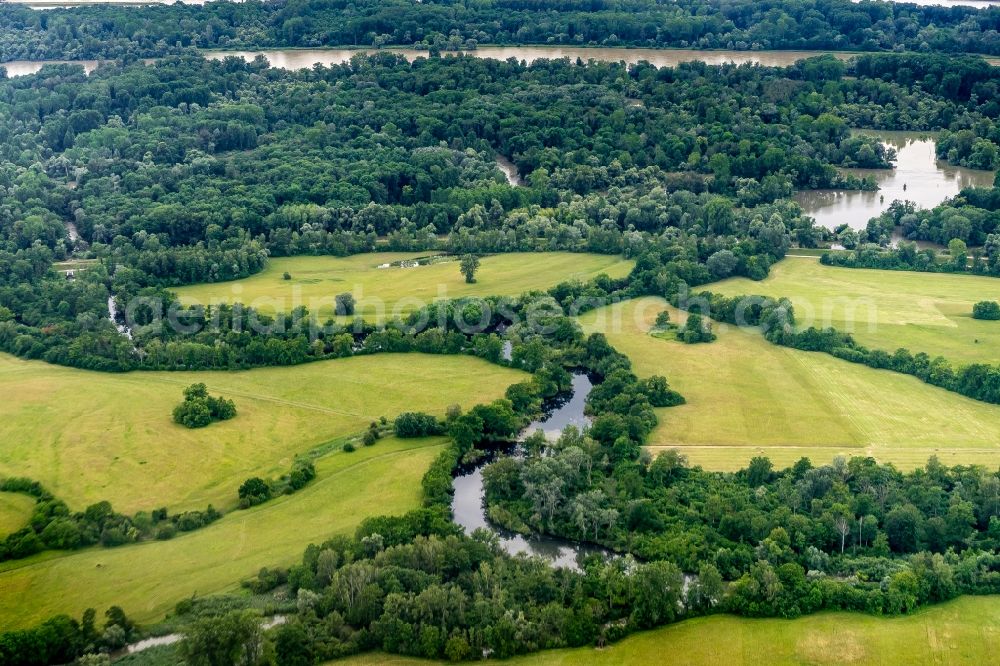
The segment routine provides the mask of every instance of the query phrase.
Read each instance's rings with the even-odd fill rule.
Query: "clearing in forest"
[[[586,281],[602,273],[614,278],[625,277],[635,263],[616,255],[559,252],[498,254],[481,257],[474,283],[467,283],[461,273],[458,257],[439,257],[424,265],[413,265],[433,255],[425,253],[369,253],[347,257],[305,256],[271,259],[262,272],[241,280],[185,286],[175,290],[184,304],[242,303],[266,313],[287,312],[302,304],[325,319],[335,313],[335,295],[351,292],[357,301],[356,313],[368,320],[383,320],[406,314],[439,299],[468,297],[515,296],[531,290],[543,290],[567,280]]]
[[[290,366],[234,371],[99,373],[0,355],[0,457],[0,476],[26,476],[38,481],[75,511],[105,499],[123,513],[167,507],[171,512],[204,508],[210,502],[223,511],[236,506],[238,486],[249,476],[275,477],[287,472],[296,456],[328,441],[362,430],[381,415],[391,419],[403,411],[422,411],[442,415],[451,403],[466,408],[501,397],[507,386],[523,379],[526,374],[468,356],[412,354],[369,355]],[[237,417],[191,430],[172,422],[172,408],[182,400],[182,388],[199,381],[207,384],[209,392],[235,401]]]
[[[933,454],[946,464],[994,463],[1000,448],[996,437],[1000,406],[982,403],[924,383],[914,377],[851,363],[826,354],[800,351],[770,344],[756,331],[713,323],[718,339],[712,343],[690,344],[649,335],[658,312],[667,309],[674,322],[684,322],[685,315],[657,298],[641,298],[593,311],[580,318],[585,330],[605,332],[611,344],[631,358],[638,376],[662,375],[688,400],[685,405],[657,410],[660,422],[648,441],[652,448],[678,447],[692,462],[710,469],[731,470],[742,468],[755,455],[767,455],[781,468],[804,456],[825,464],[838,455],[868,455],[903,468],[919,467]]]
[[[971,315],[974,303],[985,300],[1000,301],[1000,279],[986,276],[845,268],[825,266],[813,257],[788,257],[771,268],[769,276],[760,282],[737,278],[707,285],[705,289],[726,295],[758,294],[775,297],[788,297],[794,305],[797,323],[802,326],[833,327],[853,334],[858,341],[868,347],[892,352],[901,347],[909,349],[913,353],[924,352],[933,357],[940,355],[958,365],[978,362],[1000,364],[1000,321],[974,320]]]

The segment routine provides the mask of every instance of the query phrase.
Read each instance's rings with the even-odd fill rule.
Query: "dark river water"
[[[542,557],[550,561],[553,566],[579,569],[578,557],[594,554],[610,556],[610,552],[598,546],[573,542],[555,537],[532,535],[528,537],[493,526],[486,517],[483,470],[492,459],[488,456],[476,465],[459,471],[453,480],[454,495],[452,506],[454,520],[468,534],[477,529],[485,529],[495,534],[506,552],[513,555],[524,554]],[[543,431],[548,439],[555,439],[566,426],[573,425],[582,428],[589,425],[589,419],[584,414],[584,404],[593,384],[586,374],[578,373],[573,376],[573,387],[571,392],[547,404],[543,417],[531,424],[521,433],[522,437],[539,430]]]

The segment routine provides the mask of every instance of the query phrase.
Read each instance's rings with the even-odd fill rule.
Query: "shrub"
[[[316,476],[315,467],[311,461],[305,460],[297,460],[294,465],[288,479],[289,491],[293,492],[303,487]]]
[[[168,523],[157,527],[156,539],[161,540],[169,540],[175,536],[177,531],[175,525]]]
[[[227,420],[233,418],[236,414],[236,408],[234,402],[221,397],[213,397],[208,395],[206,386],[202,383],[196,383],[184,389],[184,401],[173,409],[173,418],[174,422],[189,428],[197,428],[204,427],[218,420]]]
[[[174,422],[189,428],[198,428],[208,426],[212,421],[211,412],[205,400],[203,399],[196,399],[192,400],[186,400],[174,408],[173,415]]]
[[[988,320],[1000,320],[1000,304],[996,301],[981,301],[974,304],[972,315],[973,319]]]
[[[663,331],[668,330],[675,326],[671,323],[670,314],[668,310],[663,310],[657,314],[655,321],[654,328],[655,329]]]
[[[238,491],[241,507],[245,508],[266,502],[272,495],[271,487],[266,481],[258,477],[253,477],[246,480],[240,487]]]
[[[436,418],[428,414],[420,412],[406,412],[397,417],[394,424],[394,430],[397,437],[404,438],[409,438],[422,437],[439,434],[443,431],[441,425]]]
[[[690,313],[684,326],[677,331],[677,339],[688,344],[705,343],[715,340],[716,336],[712,330],[711,324],[699,314]]]
[[[349,316],[354,314],[356,305],[355,298],[351,292],[335,295],[335,311],[337,315],[344,316]]]

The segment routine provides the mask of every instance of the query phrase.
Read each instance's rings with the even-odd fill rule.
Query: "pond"
[[[454,521],[468,534],[477,529],[485,529],[496,535],[503,550],[511,555],[524,554],[546,558],[554,566],[579,570],[578,558],[596,553],[605,557],[614,555],[606,549],[592,544],[582,544],[554,537],[537,535],[525,536],[492,526],[486,515],[483,470],[492,460],[492,456],[487,456],[476,464],[459,470],[453,481],[454,497],[452,503]],[[531,423],[521,434],[521,438],[541,429],[549,439],[557,438],[562,429],[572,424],[581,428],[589,425],[589,419],[584,414],[585,399],[594,385],[585,373],[573,374],[572,391],[546,404],[543,417]],[[516,455],[516,449],[506,451]]]
[[[855,229],[864,229],[869,219],[883,213],[894,200],[910,200],[922,208],[932,208],[967,187],[991,187],[994,179],[993,172],[976,170],[953,166],[936,158],[934,135],[929,133],[880,131],[866,133],[879,137],[884,143],[896,149],[897,160],[895,169],[847,169],[843,171],[860,176],[873,176],[881,189],[875,192],[833,190],[816,190],[796,193],[795,199],[807,214],[813,217],[819,225],[832,229],[844,223]]]

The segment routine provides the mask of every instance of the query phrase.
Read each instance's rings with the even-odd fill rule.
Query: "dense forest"
[[[896,616],[962,594],[1000,594],[1000,477],[995,469],[929,464],[908,474],[863,456],[818,467],[805,459],[782,471],[760,457],[738,473],[708,472],[670,452],[652,459],[643,448],[660,417],[686,400],[661,376],[642,378],[601,333],[585,335],[575,315],[611,302],[647,295],[663,296],[691,313],[682,341],[709,342],[708,320],[758,327],[769,342],[901,373],[981,401],[1000,403],[1000,366],[962,366],[915,351],[868,349],[838,330],[799,329],[786,299],[717,297],[706,284],[736,275],[760,281],[788,250],[840,241],[848,250],[824,256],[825,264],[1000,275],[1000,188],[972,188],[928,211],[900,201],[861,230],[817,228],[791,197],[797,191],[833,188],[874,191],[876,183],[841,168],[892,166],[895,151],[854,128],[939,131],[938,156],[955,165],[1000,168],[1000,69],[964,52],[1000,53],[1000,11],[833,0],[621,2],[251,2],[137,7],[93,6],[40,11],[0,6],[0,58],[111,58],[91,74],[66,63],[0,82],[0,352],[101,371],[239,369],[388,352],[467,354],[530,373],[493,403],[449,409],[445,419],[412,412],[374,423],[337,452],[378,445],[379,437],[449,436],[421,483],[423,508],[401,517],[369,517],[354,534],[308,547],[298,565],[263,570],[238,594],[183,600],[170,618],[187,635],[176,656],[191,664],[311,664],[368,650],[452,660],[505,657],[546,648],[605,644],[632,632],[707,613],[792,617],[829,608]],[[473,256],[516,251],[620,254],[636,262],[629,276],[566,282],[521,296],[439,301],[394,322],[324,321],[304,307],[268,315],[237,305],[181,305],[172,288],[259,274],[273,257],[350,255],[378,250],[443,252]],[[107,501],[76,511],[30,478],[6,478],[0,489],[34,498],[29,522],[0,542],[0,560],[28,557],[45,550],[122,546],[210,527],[219,511],[117,513]],[[786,67],[686,64],[674,68],[562,60],[521,63],[446,53],[488,42],[755,49],[855,49],[869,52],[846,62],[824,55]],[[450,519],[453,476],[462,465],[483,460],[489,519],[510,530],[599,544],[615,555],[588,558],[576,569],[506,554],[491,533],[464,534]],[[0,635],[0,663],[70,663],[80,655],[117,650],[142,633],[121,609],[112,607],[101,630],[94,612]],[[290,72],[235,58],[207,60],[193,48],[338,45],[421,45],[429,56],[409,62],[388,50],[340,65]],[[570,371],[587,373],[595,384],[585,403],[591,426],[549,440],[522,430],[572,385]],[[271,478],[251,477],[231,489],[240,511],[299,490],[317,478],[311,459],[297,458]],[[176,419],[194,427],[234,415],[236,407],[197,384],[186,391]],[[897,228],[906,239],[948,244],[947,257],[889,241]],[[260,608],[283,613],[288,621],[265,632]],[[515,164],[522,181],[511,184],[496,164],[499,156]]]
[[[917,5],[867,0],[857,3],[846,0],[684,0],[647,2],[639,0],[563,0],[541,3],[518,0],[490,0],[483,2],[384,0],[298,0],[290,2],[249,2],[133,7],[93,6],[37,11],[10,5],[0,8],[0,60],[148,57],[172,53],[183,47],[226,48],[416,45],[432,49],[457,50],[483,44],[546,44],[739,49],[832,49],[836,50],[1000,53],[1000,9]]]
[[[111,64],[86,77],[76,66],[56,66],[0,83],[5,200],[0,211],[0,348],[20,356],[99,369],[227,367],[295,363],[329,356],[336,328],[320,346],[294,323],[310,320],[307,311],[278,318],[264,342],[250,331],[224,337],[203,324],[240,320],[240,311],[180,308],[166,289],[179,284],[244,277],[262,269],[269,255],[357,253],[377,248],[487,253],[520,250],[570,250],[641,256],[655,243],[672,245],[699,263],[722,251],[737,259],[713,262],[714,271],[686,280],[691,285],[734,274],[760,278],[792,242],[809,248],[823,237],[787,198],[794,190],[825,187],[872,188],[874,183],[841,174],[836,166],[887,166],[895,156],[874,138],[850,133],[850,127],[968,131],[996,150],[999,75],[981,59],[910,55],[861,56],[849,65],[825,56],[784,68],[687,64],[675,69],[561,61],[526,64],[461,57],[406,60],[386,52],[341,65],[291,73],[240,60],[208,61],[196,55],[170,57],[153,64]],[[140,296],[197,324],[184,332],[153,324],[154,314],[133,305]],[[52,262],[74,254],[98,260],[69,280],[49,270]],[[510,186],[492,161],[497,154],[510,157],[524,176],[525,187]],[[110,295],[135,331],[132,340],[120,335],[107,316]]]

